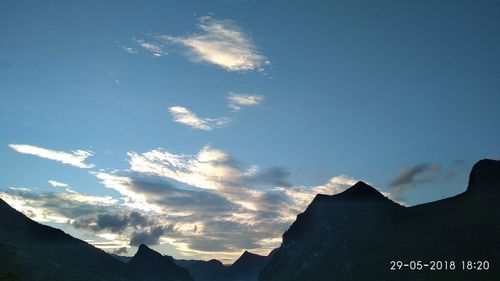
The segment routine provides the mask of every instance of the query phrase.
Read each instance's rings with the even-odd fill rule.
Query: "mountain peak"
[[[143,244],[140,244],[140,246],[138,248],[139,251],[143,250],[141,251],[150,250],[149,246],[148,248],[147,245]]]
[[[246,250],[245,250],[238,260],[241,260],[249,258],[256,256],[260,256],[259,255],[252,253]]]
[[[376,189],[362,181],[358,181],[356,184],[339,194],[338,193],[339,197],[340,197],[352,200],[381,200],[379,199],[387,200],[387,198]]]
[[[242,255],[243,256],[250,255],[254,255],[252,253],[247,250],[245,250]]]
[[[138,250],[134,256],[135,259],[151,258],[151,257],[155,258],[156,257],[161,257],[163,256],[159,253],[150,248],[144,244],[141,244],[138,249]]]
[[[235,265],[243,265],[252,264],[261,259],[265,259],[266,258],[265,256],[261,256],[250,252],[246,250],[245,250],[241,256],[232,264]]]
[[[141,244],[139,247],[137,252],[131,260],[127,264],[132,272],[139,272],[145,278],[142,280],[169,280],[190,281],[194,281],[187,270],[175,264],[172,258],[168,256],[164,256],[145,245]]]
[[[474,165],[472,169],[469,177],[469,181],[467,189],[468,192],[496,192],[500,191],[500,161],[498,160],[484,159],[479,161]]]

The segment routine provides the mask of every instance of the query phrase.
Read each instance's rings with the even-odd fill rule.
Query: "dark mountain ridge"
[[[244,253],[230,266],[226,268],[217,276],[216,281],[257,281],[259,274],[264,267],[268,262],[274,253],[272,252],[267,256],[263,256],[244,251]]]
[[[282,245],[261,273],[260,281],[355,280],[372,280],[376,275],[378,280],[500,280],[500,192],[500,161],[490,160],[480,160],[472,169],[468,186],[466,191],[454,197],[411,207],[404,207],[393,202],[365,183],[359,182],[352,187],[337,195],[318,195],[307,208],[284,234]],[[407,268],[402,270],[390,270],[390,262],[399,260],[406,262],[420,260],[424,262],[435,261],[455,261],[458,269],[445,271],[431,270],[412,271]],[[489,261],[490,269],[481,271],[473,270],[462,270],[461,261]]]
[[[227,267],[222,264],[219,260],[213,259],[208,261],[198,260],[173,260],[176,264],[187,269],[195,281],[216,281],[219,274],[227,268]]]
[[[35,222],[11,207],[0,198],[0,252],[3,256],[0,260],[0,280],[47,281],[187,281],[193,280],[186,270],[174,264],[172,260],[142,245],[137,253],[127,265],[107,253],[67,234],[60,230]]]
[[[142,279],[146,281],[152,280],[179,281],[194,281],[194,280],[186,269],[175,264],[172,258],[168,256],[164,256],[143,244],[142,243],[139,247],[137,252],[133,258],[127,263],[127,267],[133,272],[141,272]]]
[[[92,246],[57,229],[36,223],[11,207],[0,198],[0,253],[4,256],[0,260],[0,280],[131,280],[124,265],[103,251]]]
[[[490,160],[480,160],[472,169],[466,191],[450,198],[411,207],[404,207],[392,201],[372,187],[361,181],[338,195],[317,195],[309,206],[283,235],[283,245],[268,256],[260,256],[245,251],[233,265],[226,267],[216,260],[206,261],[176,261],[171,257],[161,255],[144,245],[140,246],[135,256],[125,263],[98,249],[57,229],[34,222],[0,199],[0,254],[0,280],[50,281],[97,281],[255,281],[260,271],[260,281],[356,280],[397,280],[500,280],[500,161]],[[430,271],[391,270],[390,261],[454,261],[457,269]],[[462,261],[488,261],[490,269],[479,271],[462,269]],[[188,271],[195,268],[198,275],[193,280]],[[177,265],[187,266],[187,270]]]
[[[232,264],[228,266],[224,266],[220,261],[214,259],[209,261],[193,260],[175,260],[176,264],[186,268],[190,273],[195,281],[258,281],[258,275],[270,259],[274,253],[274,249],[268,256],[263,256],[252,253],[248,251],[244,251],[242,255]]]

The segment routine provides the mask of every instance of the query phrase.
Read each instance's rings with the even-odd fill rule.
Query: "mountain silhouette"
[[[187,269],[195,281],[217,281],[217,278],[227,267],[222,264],[219,260],[213,259],[208,261],[198,260],[175,260],[176,264]]]
[[[481,160],[474,165],[470,174],[467,192],[491,192],[495,193],[500,192],[500,186],[499,188],[500,178],[500,161],[490,160]]]
[[[262,281],[391,280],[425,281],[442,280],[500,280],[500,161],[482,160],[475,164],[470,174],[468,186],[464,192],[455,196],[437,201],[410,207],[405,207],[392,201],[366,183],[360,182],[341,193],[334,195],[318,195],[283,235],[283,241],[280,247],[264,257],[246,251],[230,266],[225,266],[217,260],[205,261],[176,260],[171,257],[162,255],[142,244],[133,258],[115,257],[59,230],[33,221],[0,199],[0,280],[13,281],[170,281]],[[391,270],[391,261],[455,262],[455,270]],[[462,261],[481,262],[488,261],[488,270],[462,269]]]
[[[101,250],[96,248],[57,229],[37,223],[11,207],[4,201],[0,199],[0,252],[3,256],[0,260],[0,280],[23,281],[148,281],[193,281],[187,270],[174,264],[170,257],[165,257],[143,245],[139,247],[137,254],[127,264]]]
[[[152,281],[156,280],[171,281],[192,281],[194,280],[186,269],[176,265],[171,257],[162,255],[143,244],[141,244],[138,249],[137,253],[135,255],[127,264],[128,269],[134,272],[141,272],[141,275],[144,281]]]
[[[217,277],[216,281],[257,281],[259,274],[264,267],[268,262],[272,256],[273,252],[268,256],[262,256],[245,251],[232,265],[228,267]]]
[[[482,160],[475,164],[471,172],[468,186],[465,192],[450,198],[411,207],[405,207],[391,201],[367,184],[360,182],[343,192],[335,195],[318,195],[283,235],[283,243],[261,273],[258,280],[265,281],[381,280],[500,280],[500,179],[500,161],[490,160]],[[408,268],[400,270],[390,270],[392,261],[399,260],[408,263],[413,260],[428,263],[432,261],[454,261],[456,266],[455,270],[435,270],[425,269],[412,271]],[[462,261],[488,261],[490,266],[489,270],[462,270]]]
[[[22,280],[26,281],[35,280],[114,280],[140,280],[135,277],[129,276],[125,266],[103,251],[71,236],[58,229],[36,223],[11,207],[7,203],[0,199],[0,252],[3,256],[0,260],[0,280]]]
[[[190,273],[195,281],[258,281],[258,275],[270,259],[274,253],[274,250],[267,256],[263,256],[244,251],[242,255],[232,264],[229,266],[225,266],[218,260],[203,261],[195,260],[177,260],[176,263],[181,266],[185,267]]]
[[[358,201],[362,200],[367,201],[383,201],[390,202],[390,200],[383,195],[377,190],[369,185],[361,181],[359,181],[354,185],[337,196],[317,195],[323,197],[325,196],[329,198],[334,198],[346,200],[351,200]]]

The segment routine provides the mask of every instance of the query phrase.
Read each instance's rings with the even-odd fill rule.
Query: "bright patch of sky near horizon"
[[[218,258],[230,263],[245,249],[262,254],[279,245],[281,235],[317,192],[336,193],[361,179],[405,204],[412,205],[451,196],[465,190],[468,172],[475,161],[484,158],[499,158],[500,128],[500,76],[499,1],[393,1],[151,1],[147,4],[130,1],[3,1],[0,6],[0,196],[38,221],[58,226],[75,236],[112,251],[124,247],[133,255],[136,241],[145,241],[163,253],[186,258]]]

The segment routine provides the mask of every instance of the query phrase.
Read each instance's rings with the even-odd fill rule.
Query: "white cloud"
[[[327,183],[317,186],[291,186],[283,187],[274,185],[286,179],[276,179],[271,183],[272,189],[266,191],[253,185],[256,177],[269,174],[267,173],[259,173],[260,168],[256,165],[250,165],[246,167],[235,165],[228,154],[220,150],[206,146],[194,155],[188,155],[176,154],[160,149],[153,150],[140,154],[133,152],[129,152],[130,170],[137,173],[164,178],[185,184],[189,186],[211,191],[225,198],[249,211],[261,211],[271,209],[280,213],[280,220],[293,221],[297,212],[303,211],[312,200],[316,194],[336,194],[355,184],[358,180],[342,175],[331,178]],[[286,174],[277,173],[285,178]],[[249,216],[254,219],[254,214]],[[269,171],[277,171],[276,168]]]
[[[106,188],[114,189],[122,195],[126,197],[122,198],[124,201],[123,205],[129,207],[127,208],[142,210],[144,211],[162,213],[158,206],[148,203],[143,195],[137,193],[130,188],[133,186],[131,178],[125,176],[121,176],[115,175],[111,173],[99,172],[91,172],[91,174],[95,175],[101,182]]]
[[[228,107],[234,111],[240,111],[242,106],[254,106],[259,105],[262,101],[264,97],[261,95],[253,95],[239,94],[232,92],[228,94]]]
[[[54,187],[68,187],[68,184],[59,182],[57,181],[52,180],[48,180],[49,184],[53,186]]]
[[[262,71],[265,65],[270,63],[257,49],[251,38],[246,34],[231,20],[217,20],[210,17],[200,17],[198,26],[200,33],[183,37],[165,36],[160,37],[168,42],[181,45],[187,48],[190,58],[194,61],[199,61],[214,64],[229,71],[251,71],[255,70]]]
[[[56,151],[38,147],[30,145],[20,144],[9,144],[9,147],[16,151],[20,153],[34,155],[43,158],[49,159],[80,168],[92,168],[96,165],[83,163],[86,159],[95,154],[91,151],[79,150],[75,150],[70,153],[62,151]]]
[[[314,197],[318,194],[334,195],[339,193],[354,185],[359,180],[343,175],[333,177],[326,183],[322,185],[314,186],[296,186],[289,188],[283,188],[279,187],[278,189],[285,194],[294,201],[296,208],[303,211],[310,204]]]
[[[253,251],[265,252],[279,245],[282,232],[295,220],[297,214],[303,212],[317,194],[337,194],[355,184],[358,180],[344,175],[333,177],[325,184],[314,186],[280,186],[275,184],[287,179],[275,179],[273,175],[287,177],[280,169],[270,169],[263,173],[258,165],[243,165],[233,159],[224,151],[205,146],[198,153],[190,155],[172,153],[163,149],[156,149],[143,153],[129,152],[130,170],[134,176],[140,175],[155,179],[148,183],[130,178],[126,181],[127,190],[146,195],[144,199],[148,202],[153,202],[165,210],[165,214],[173,214],[180,209],[189,207],[189,214],[178,213],[176,219],[185,222],[189,228],[194,222],[199,227],[195,235],[199,235],[211,243],[221,246],[233,243],[232,239],[223,235],[228,233],[235,235],[231,225],[238,224],[239,239],[250,239],[247,235],[253,237]],[[199,236],[190,235],[186,237],[173,237],[171,243],[180,247],[179,250],[185,253],[196,254],[204,258],[214,257],[218,252],[214,250],[203,250],[206,244],[198,244]],[[209,208],[210,204],[222,200],[214,198],[223,198],[232,203],[228,207],[218,203],[222,211]],[[274,179],[274,183],[268,182],[271,188],[255,187],[255,182],[262,182],[262,177]],[[242,249],[236,248],[218,253],[228,257]],[[164,178],[167,183],[163,185],[159,184],[158,178]],[[212,229],[215,220],[220,228]],[[208,201],[198,201],[202,198],[213,198]],[[197,196],[199,190],[203,190],[203,196]],[[261,177],[261,181],[256,181],[256,177]],[[191,192],[183,192],[184,187]],[[193,209],[192,204],[199,206]],[[187,243],[181,247],[182,243]]]
[[[10,191],[0,195],[8,197],[8,202],[25,211],[39,221],[66,222],[97,223],[96,218],[101,214],[125,214],[135,210],[154,221],[150,227],[163,226],[167,229],[171,224],[171,230],[160,238],[161,243],[167,243],[173,246],[176,251],[192,258],[208,259],[217,257],[229,260],[237,258],[244,248],[263,254],[280,245],[282,232],[296,219],[296,215],[304,210],[317,193],[335,194],[354,184],[356,180],[346,176],[333,177],[327,183],[316,186],[293,186],[287,183],[287,171],[283,168],[261,169],[257,164],[246,165],[236,160],[223,150],[206,146],[192,154],[176,154],[160,148],[142,153],[129,152],[129,169],[111,172],[99,171],[89,171],[106,187],[116,190],[121,198],[90,196],[72,192],[55,192],[41,196],[33,196],[25,190]],[[128,227],[117,237],[97,233],[107,241],[96,240],[94,245],[104,248],[116,249],[128,245],[129,237],[138,230]],[[52,180],[48,183],[62,187],[63,183]]]
[[[126,52],[130,54],[136,54],[138,53],[137,49],[123,45],[119,47],[121,48],[121,49]]]
[[[140,40],[136,40],[139,46],[150,52],[154,57],[162,57],[160,56],[165,55],[168,53],[164,50],[164,46],[160,44],[151,42],[146,42],[142,39],[138,39]]]
[[[114,199],[109,196],[95,196],[82,194],[75,192],[62,192],[39,194],[33,192],[29,189],[25,188],[10,187],[5,191],[0,191],[0,197],[15,209],[22,212],[33,220],[40,222],[46,222],[67,223],[77,216],[86,215],[86,212],[94,210],[104,211],[117,204],[118,200]]]
[[[223,189],[227,184],[239,182],[247,171],[238,169],[225,162],[229,157],[225,152],[206,146],[195,155],[184,155],[171,153],[162,149],[157,149],[141,154],[133,152],[128,153],[129,157],[130,169],[135,172],[172,179],[189,185],[204,189]],[[251,169],[256,169],[252,165]]]
[[[179,106],[174,106],[169,108],[169,111],[173,117],[173,121],[182,124],[189,126],[196,129],[208,131],[222,126],[229,122],[229,119],[224,117],[220,118],[201,118],[186,108]]]

